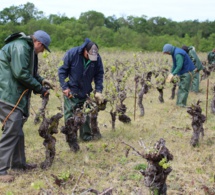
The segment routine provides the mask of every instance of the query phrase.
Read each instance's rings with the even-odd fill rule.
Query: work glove
[[[170,82],[169,83],[173,80],[174,75],[171,73],[170,73],[167,78],[166,81],[166,82]]]
[[[44,86],[40,92],[42,99],[44,97],[48,97],[49,93],[50,94],[48,89],[45,87]]]
[[[97,92],[95,94],[95,98],[98,103],[98,104],[102,104],[104,102],[104,98],[102,94],[103,93]]]
[[[54,87],[49,80],[45,79],[43,81],[42,79],[42,84],[43,86],[46,85],[50,87],[50,89],[54,89],[52,88]]]

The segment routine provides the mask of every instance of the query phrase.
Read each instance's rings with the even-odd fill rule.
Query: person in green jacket
[[[210,52],[209,52],[207,57],[208,63],[209,64],[213,66],[215,66],[215,48]]]
[[[200,73],[199,73],[203,68],[203,66],[197,54],[196,53],[194,46],[189,46],[189,47],[185,45],[184,46],[183,44],[182,49],[186,51],[194,64],[196,68],[195,68],[193,76],[191,85],[190,90],[191,91],[196,92],[194,93],[198,93],[199,91],[200,75]]]
[[[27,164],[25,155],[23,126],[29,115],[29,104],[32,90],[36,94],[41,94],[42,97],[46,96],[49,92],[47,88],[42,85],[48,85],[52,87],[51,83],[47,80],[38,75],[37,71],[38,69],[38,53],[42,52],[46,49],[50,52],[48,47],[51,40],[49,35],[45,32],[41,30],[37,30],[33,35],[27,36],[22,32],[20,33],[15,33],[9,36],[5,40],[5,44],[0,51],[0,120],[2,123],[2,136],[0,140],[0,182],[12,182],[15,178],[14,176],[8,173],[9,168],[14,169],[28,170],[36,168],[36,164]]]

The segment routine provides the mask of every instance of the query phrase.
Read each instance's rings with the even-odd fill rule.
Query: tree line
[[[77,20],[75,17],[68,18],[65,14],[50,14],[49,16],[45,16],[43,11],[38,10],[33,3],[27,2],[26,4],[17,6],[11,6],[0,11],[0,46],[4,46],[4,39],[10,34],[17,32],[25,32],[26,34],[30,34],[39,29],[44,30],[50,34],[52,39],[51,48],[55,50],[66,50],[70,48],[81,44],[87,36],[88,37],[98,44],[100,48],[104,48],[112,50],[117,49],[139,51],[161,51],[164,44],[166,43],[170,43],[175,46],[181,47],[183,45],[193,45],[197,51],[206,52],[211,51],[215,46],[215,35],[214,31],[215,27],[215,21],[207,21],[200,22],[197,20],[189,20],[178,22],[162,17],[155,17],[149,18],[143,14],[141,17],[128,16],[116,18],[116,15],[105,17],[103,13],[95,11],[82,12]]]

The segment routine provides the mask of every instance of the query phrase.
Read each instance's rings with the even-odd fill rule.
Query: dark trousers
[[[20,109],[15,109],[6,122],[3,129],[2,136],[0,142],[0,175],[5,174],[7,174],[7,171],[11,166],[12,168],[21,167],[26,164],[26,159],[25,155],[24,142],[23,123],[23,114]],[[0,119],[2,123],[12,109],[13,107],[10,106],[6,104],[0,102]]]

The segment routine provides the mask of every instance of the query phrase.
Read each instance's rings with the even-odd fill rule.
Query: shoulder
[[[80,48],[80,46],[76,46],[78,47],[74,47],[70,49],[65,53],[68,55],[75,54],[79,52]]]
[[[28,40],[24,39],[18,39],[14,40],[10,42],[6,45],[8,45],[8,48],[12,49],[10,50],[15,50],[13,49],[17,50],[18,53],[27,52],[33,51],[33,47],[34,49],[33,45],[28,42]]]
[[[28,41],[25,39],[18,39],[14,41],[14,44],[17,45],[24,46],[28,45]]]
[[[186,55],[186,51],[184,51],[184,50],[180,48],[176,48],[175,51],[175,55],[179,54],[183,56]]]

